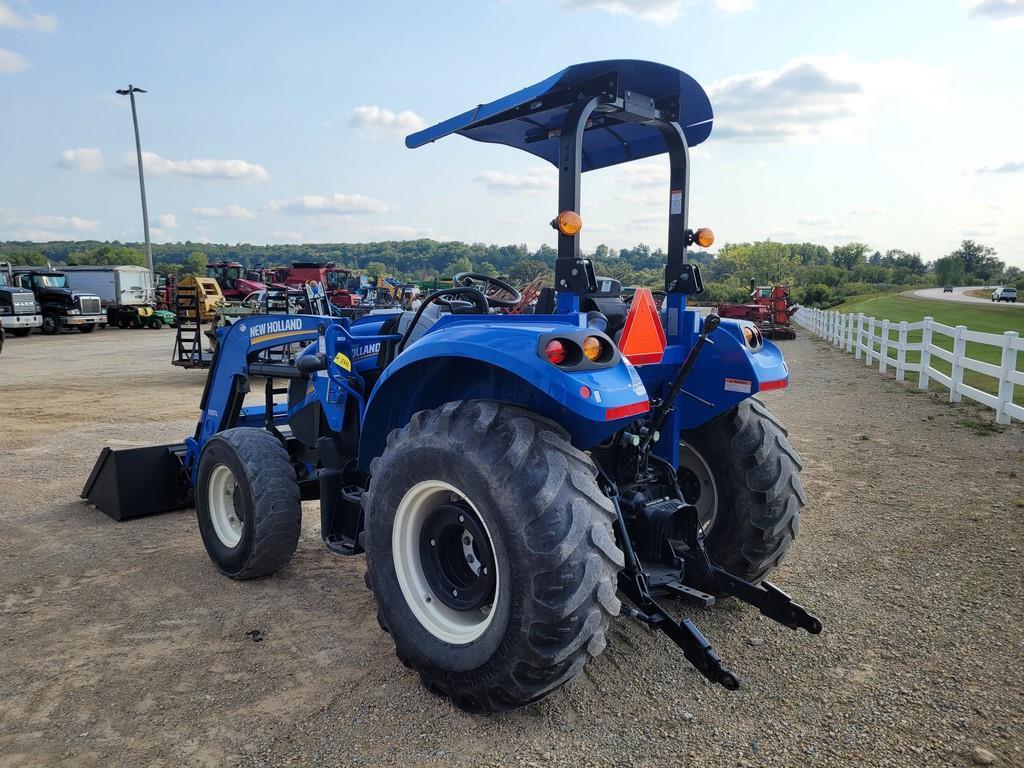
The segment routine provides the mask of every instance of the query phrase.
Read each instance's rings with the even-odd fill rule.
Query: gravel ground
[[[803,338],[783,346],[793,374],[792,388],[767,398],[805,459],[804,480],[809,499],[799,539],[775,581],[823,618],[826,630],[817,638],[783,628],[736,604],[689,612],[745,684],[736,694],[710,686],[666,639],[622,617],[612,624],[607,650],[574,682],[544,702],[508,716],[468,716],[426,692],[394,656],[391,641],[377,628],[360,558],[334,558],[318,541],[316,505],[306,506],[307,521],[295,560],[276,577],[245,584],[218,576],[203,552],[191,511],[117,524],[77,498],[99,449],[176,441],[193,429],[204,374],[171,368],[171,331],[111,331],[9,340],[0,360],[2,501],[0,557],[0,766],[75,765],[229,766],[312,765],[466,765],[911,766],[1024,765],[1024,645],[1021,556],[1024,502],[1024,430],[994,428],[984,412],[910,391],[821,343]]]

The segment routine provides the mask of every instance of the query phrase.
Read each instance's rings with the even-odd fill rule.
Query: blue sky
[[[995,246],[1006,262],[1024,266],[1024,0],[922,0],[838,2],[763,0],[519,0],[459,2],[60,2],[0,0],[0,239],[142,239],[129,103],[113,91],[132,82],[149,90],[138,101],[154,240],[270,243],[378,240],[424,237],[503,243],[554,243],[555,169],[522,152],[452,137],[413,152],[402,145],[406,133],[545,78],[571,63],[606,58],[644,58],[685,69],[708,89],[717,118],[710,140],[693,151],[691,224],[714,228],[720,243],[755,239],[810,240],[831,245],[857,239],[879,249],[900,247],[934,260],[967,236]],[[667,179],[663,157],[586,174],[583,199],[584,247],[665,243]]]

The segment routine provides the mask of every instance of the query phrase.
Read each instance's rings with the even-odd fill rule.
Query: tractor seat
[[[404,334],[416,314],[416,310],[374,310],[369,316],[376,314],[389,315],[380,327],[379,333],[383,335],[390,334]],[[430,304],[423,311],[409,339],[407,346],[418,340],[441,318],[441,305]],[[394,358],[397,345],[396,341],[383,342],[378,358],[378,362],[381,369],[387,366]]]

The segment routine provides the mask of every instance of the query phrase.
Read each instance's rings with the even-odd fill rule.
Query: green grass
[[[963,325],[972,331],[999,334],[1009,330],[1016,331],[1024,337],[1024,310],[1012,306],[995,304],[974,304],[913,298],[896,294],[852,296],[833,310],[845,313],[863,312],[866,317],[873,317],[880,321],[886,318],[897,325],[899,321],[915,322],[929,316],[939,323],[951,326]],[[997,347],[969,342],[966,346],[967,357],[997,365],[1001,365],[1001,350]],[[965,369],[963,383],[994,395],[999,387],[995,378]],[[952,339],[936,333],[932,344],[951,351]],[[931,367],[950,375],[950,365],[932,356]],[[1013,401],[1024,405],[1024,387],[1016,386]],[[908,332],[908,342],[921,342],[921,331]],[[907,352],[907,362],[916,363],[920,361],[920,352]],[[1017,370],[1024,368],[1024,353],[1018,353]],[[894,342],[898,335],[894,327],[889,333]],[[895,358],[895,351],[890,351],[890,357]],[[916,377],[916,372],[907,377]]]

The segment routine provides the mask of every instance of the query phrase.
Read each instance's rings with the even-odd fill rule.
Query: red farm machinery
[[[799,306],[791,301],[790,289],[788,285],[755,286],[752,280],[751,293],[748,302],[743,304],[727,303],[719,304],[716,311],[723,318],[747,320],[755,323],[766,338],[777,340],[791,340],[797,337],[789,319]]]

